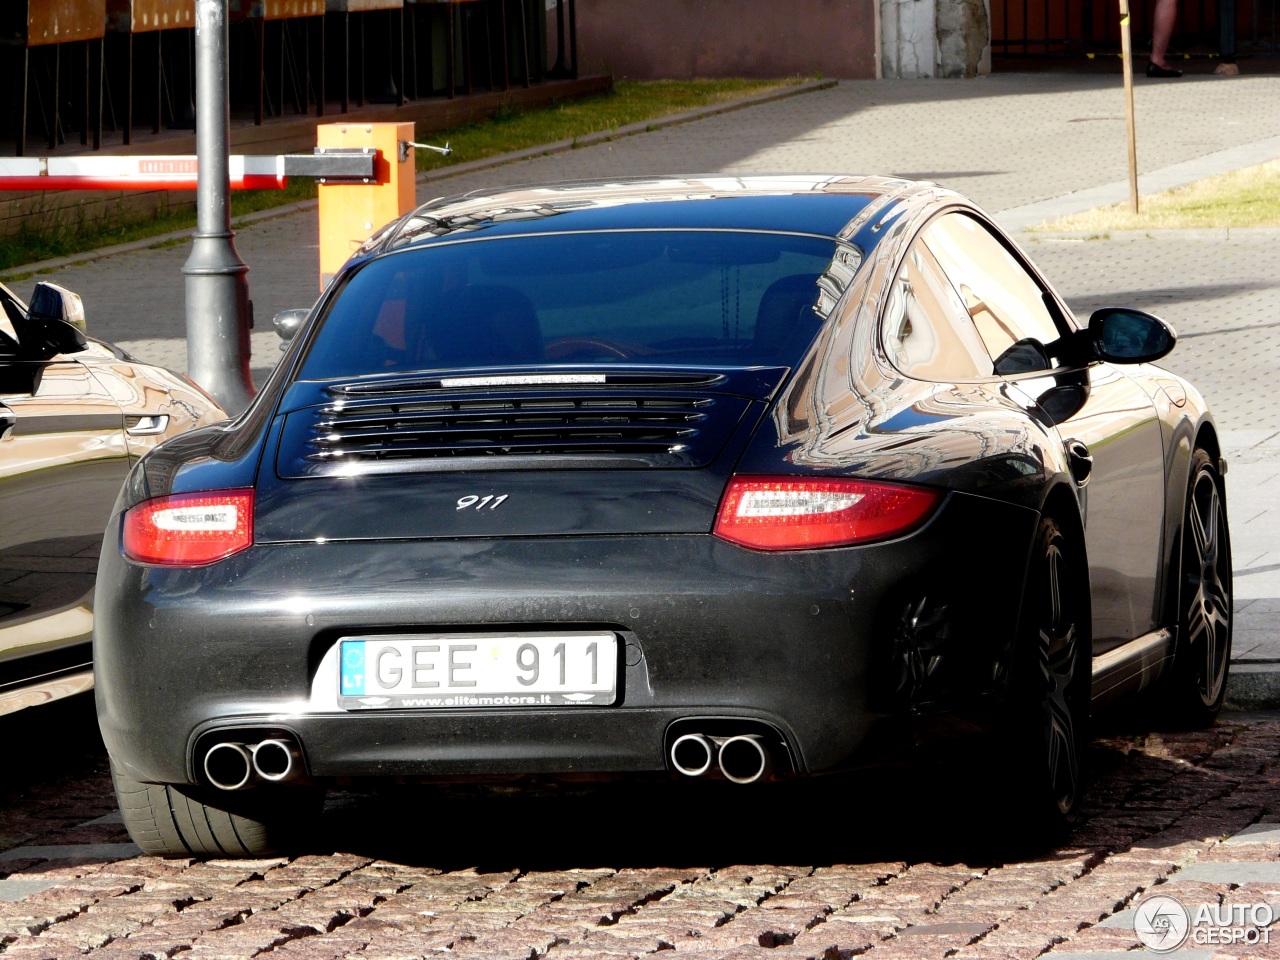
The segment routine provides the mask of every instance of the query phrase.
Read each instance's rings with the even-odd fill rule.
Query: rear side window
[[[793,365],[804,353],[823,321],[814,308],[819,296],[818,279],[830,266],[837,245],[831,239],[783,234],[727,231],[622,231],[501,238],[410,248],[369,262],[348,279],[328,308],[299,375],[305,379],[328,379],[371,373],[520,365],[626,363],[713,365]]]
[[[968,380],[990,376],[992,365],[965,306],[923,243],[917,240],[908,250],[886,303],[882,328],[882,342],[894,365],[905,374],[918,380],[948,382]]]
[[[1044,303],[1044,290],[1001,242],[978,221],[962,214],[948,213],[929,224],[922,233],[924,241],[958,291],[992,359],[1002,356],[1016,341],[1031,338],[1046,346],[1058,339],[1061,334]]]

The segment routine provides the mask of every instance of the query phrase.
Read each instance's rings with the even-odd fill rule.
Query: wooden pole
[[[1119,0],[1123,71],[1125,100],[1131,211],[1136,215],[1139,211],[1138,177],[1137,173],[1135,116],[1133,92],[1133,79],[1129,0]]]

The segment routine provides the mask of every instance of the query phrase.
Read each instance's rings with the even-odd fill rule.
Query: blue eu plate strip
[[[364,696],[366,692],[365,653],[365,641],[343,641],[341,645],[341,695],[346,696]]]

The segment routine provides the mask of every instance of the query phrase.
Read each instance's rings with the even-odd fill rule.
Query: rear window
[[[300,374],[303,379],[329,379],[372,373],[521,365],[643,363],[705,365],[794,365],[814,338],[823,319],[815,312],[819,277],[830,265],[837,245],[830,239],[788,234],[723,231],[624,231],[526,236],[411,248],[371,261],[348,278],[328,307]]]

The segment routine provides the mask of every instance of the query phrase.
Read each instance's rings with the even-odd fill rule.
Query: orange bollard
[[[377,151],[376,174],[373,183],[319,182],[320,288],[324,289],[338,270],[359,246],[385,224],[411,210],[415,204],[414,161],[412,148],[405,151],[405,159],[401,160],[400,143],[414,140],[413,122],[393,123],[344,123],[322,124],[317,127],[317,146],[323,150],[373,150]]]

